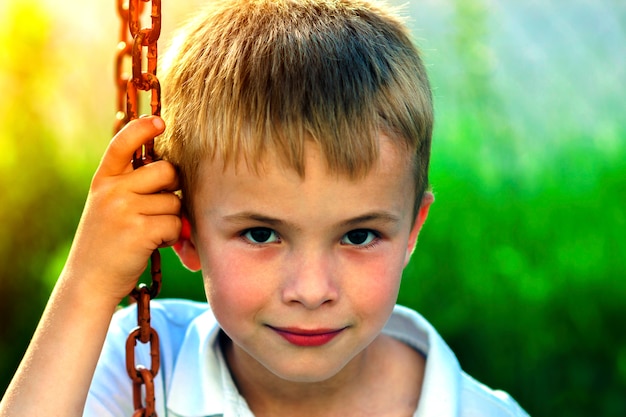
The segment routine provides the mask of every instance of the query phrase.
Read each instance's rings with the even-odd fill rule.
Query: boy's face
[[[414,201],[412,168],[408,157],[397,150],[389,139],[382,135],[379,162],[364,178],[354,180],[327,172],[323,157],[312,142],[306,149],[306,175],[304,179],[278,163],[270,152],[258,174],[247,169],[244,162],[224,170],[222,161],[206,162],[202,168],[194,206],[196,226],[193,242],[178,254],[187,266],[202,267],[208,301],[222,328],[234,343],[228,357],[232,368],[291,381],[310,382],[323,381],[352,369],[367,346],[379,335],[395,304],[403,268],[407,263],[432,199],[428,194],[416,222],[412,214]]]

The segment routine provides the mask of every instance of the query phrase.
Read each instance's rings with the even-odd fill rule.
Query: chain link
[[[141,29],[140,18],[144,9],[144,4],[151,0],[117,0],[117,9],[121,25],[116,57],[115,80],[117,87],[117,111],[114,129],[116,133],[128,122],[137,118],[139,110],[139,90],[151,92],[151,110],[153,115],[160,115],[161,105],[160,83],[156,75],[158,54],[157,42],[161,32],[161,0],[152,0],[151,9],[152,27]],[[160,366],[159,336],[157,332],[150,324],[150,300],[157,296],[161,287],[161,263],[160,254],[157,248],[152,254],[150,262],[152,283],[148,286],[142,283],[130,293],[130,298],[137,301],[137,327],[129,333],[126,344],[126,366],[128,375],[132,382],[134,410],[133,417],[156,417],[154,381]],[[154,161],[153,140],[135,151],[132,163],[135,169]],[[151,360],[150,369],[135,362],[135,350],[138,342],[149,345]],[[123,71],[127,61],[132,62],[130,75]],[[144,50],[147,61],[144,66]]]

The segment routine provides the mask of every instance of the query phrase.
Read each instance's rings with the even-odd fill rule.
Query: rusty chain
[[[145,5],[149,0],[117,0],[117,9],[120,20],[120,34],[116,57],[115,80],[117,87],[117,107],[116,120],[114,128],[116,133],[128,122],[137,118],[139,110],[139,90],[151,93],[150,107],[153,115],[160,115],[161,105],[160,84],[156,75],[158,51],[157,44],[161,28],[161,0],[152,0],[151,9],[152,27],[142,29],[140,19]],[[156,417],[154,381],[160,366],[159,338],[157,331],[150,324],[150,300],[158,295],[161,285],[161,263],[160,254],[157,248],[152,254],[150,262],[152,282],[149,286],[141,284],[132,291],[130,297],[137,302],[137,327],[129,333],[126,344],[126,367],[133,389],[134,417]],[[132,163],[135,169],[154,161],[153,140],[135,151]],[[151,360],[150,369],[135,362],[135,351],[137,343],[149,344]],[[125,62],[131,61],[131,75],[124,74]],[[144,67],[144,50],[147,63]]]

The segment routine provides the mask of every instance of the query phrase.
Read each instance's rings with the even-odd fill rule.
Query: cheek
[[[396,302],[401,280],[402,268],[397,259],[399,255],[392,253],[385,253],[375,257],[364,257],[358,262],[353,262],[352,265],[358,265],[358,270],[351,274],[350,283],[350,287],[353,291],[348,291],[353,304],[358,304],[364,313],[380,314],[381,310],[391,311]]]
[[[269,295],[271,283],[260,273],[257,262],[249,256],[243,256],[239,251],[226,249],[219,251],[208,251],[203,265],[203,274],[207,299],[211,305],[216,315],[222,315],[225,311],[227,316],[256,310],[262,305]]]

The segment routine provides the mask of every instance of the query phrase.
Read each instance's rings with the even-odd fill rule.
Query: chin
[[[312,370],[308,373],[302,371],[296,372],[284,372],[280,373],[276,372],[273,372],[277,377],[285,381],[301,384],[313,384],[326,382],[331,380],[335,377],[340,373],[341,369],[338,370],[334,369],[335,370],[323,373],[318,370]]]
[[[343,373],[342,371],[346,370],[346,365],[350,363],[350,360],[342,362],[336,360],[331,363],[326,361],[322,361],[318,359],[314,361],[291,362],[287,364],[274,364],[277,366],[270,366],[266,368],[277,377],[283,380],[295,383],[310,384],[328,382],[336,378]]]

